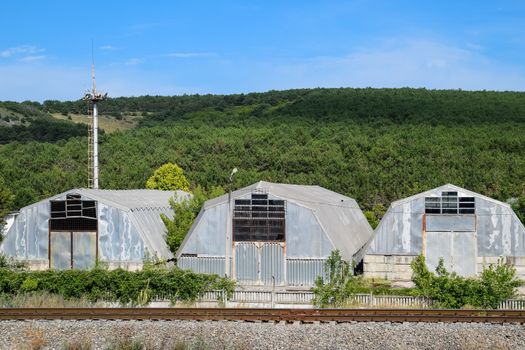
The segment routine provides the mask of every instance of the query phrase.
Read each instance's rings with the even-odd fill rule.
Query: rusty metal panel
[[[297,286],[313,286],[315,281],[318,276],[325,276],[324,269],[325,259],[286,259],[287,273],[287,281],[288,285]]]
[[[257,247],[255,243],[246,243],[236,243],[234,249],[234,253],[235,257],[234,262],[235,278],[239,283],[252,284],[256,283],[259,279],[259,262],[258,251]]]
[[[275,284],[279,285],[284,283],[284,267],[285,263],[284,256],[284,246],[278,243],[264,243],[260,249],[260,274],[261,280],[264,285],[273,286],[273,277],[275,280]]]
[[[472,232],[476,231],[476,219],[475,215],[432,215],[426,214],[426,231],[445,232],[449,231],[460,232]]]
[[[73,232],[73,268],[84,269],[90,269],[94,267],[96,262],[96,232]]]
[[[64,269],[71,269],[71,232],[50,232],[50,265],[51,269],[55,269],[59,270]]]
[[[472,276],[476,275],[476,269],[477,245],[475,232],[427,232],[427,241],[426,260],[430,269],[434,271],[438,264],[440,258],[444,258],[444,266],[450,272],[455,272],[462,276]]]
[[[189,269],[194,272],[201,273],[216,274],[220,276],[224,276],[224,257],[203,257],[185,256],[181,256],[177,262],[178,266],[183,269]]]

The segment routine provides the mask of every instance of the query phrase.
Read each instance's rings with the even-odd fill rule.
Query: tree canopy
[[[155,171],[153,175],[147,180],[146,184],[146,188],[150,189],[167,190],[173,191],[178,190],[189,192],[190,185],[184,174],[183,170],[177,165],[170,162],[163,165]]]
[[[100,183],[102,188],[143,188],[147,180],[160,165],[171,162],[181,167],[193,186],[199,185],[205,188],[227,185],[230,170],[235,166],[242,170],[236,176],[235,187],[243,187],[260,180],[302,184],[316,184],[356,199],[372,222],[376,222],[391,202],[447,183],[452,183],[503,201],[525,196],[525,92],[508,92],[407,89],[306,89],[230,95],[149,96],[107,99],[98,106],[102,114],[132,113],[142,119],[136,127],[127,131],[101,135],[100,140]],[[0,174],[16,197],[13,206],[17,208],[71,188],[87,186],[87,138],[75,136],[50,143],[32,140],[12,141],[0,147]],[[42,104],[13,104],[26,113],[32,109],[42,113],[80,113],[86,110],[85,101],[47,101]]]

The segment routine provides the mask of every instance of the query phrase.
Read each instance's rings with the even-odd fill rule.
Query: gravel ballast
[[[142,344],[144,349],[185,349],[229,349],[435,349],[525,349],[525,326],[512,324],[507,325],[463,323],[340,323],[291,324],[275,323],[258,323],[223,321],[92,321],[41,320],[37,321],[0,321],[0,349],[74,349],[73,345],[92,344],[91,349],[105,349],[132,340]]]

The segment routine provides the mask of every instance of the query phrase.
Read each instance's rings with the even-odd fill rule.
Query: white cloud
[[[144,60],[139,58],[131,58],[126,61],[125,60],[125,65],[131,66],[140,64],[144,62]]]
[[[0,57],[7,58],[23,54],[32,55],[45,51],[45,50],[37,47],[35,46],[23,45],[21,46],[20,46],[8,48],[2,51],[0,51]]]
[[[45,59],[48,57],[45,55],[35,55],[31,56],[26,56],[21,58],[20,61],[23,62],[31,62],[40,61]]]
[[[104,46],[100,46],[99,49],[104,50],[110,50],[108,51],[116,50],[117,48],[111,45],[102,45]]]

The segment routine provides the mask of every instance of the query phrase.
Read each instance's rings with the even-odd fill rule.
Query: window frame
[[[272,199],[265,193],[258,193],[256,192],[251,194],[250,198],[235,199],[233,202],[232,225],[232,238],[233,242],[286,242],[286,201],[282,199]]]
[[[472,196],[461,196],[455,191],[442,191],[441,196],[425,197],[425,214],[432,215],[476,215],[476,197]]]

